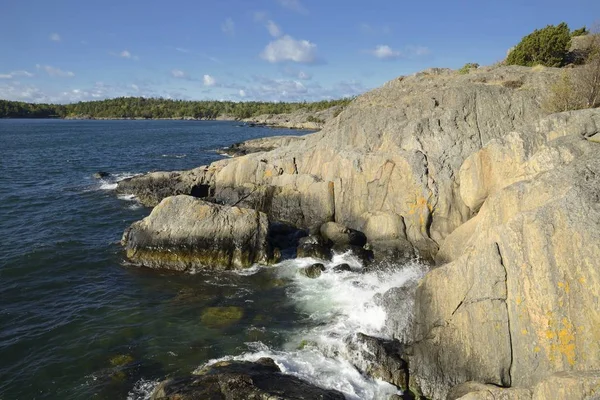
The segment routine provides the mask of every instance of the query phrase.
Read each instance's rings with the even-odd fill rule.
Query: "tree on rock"
[[[506,61],[507,65],[514,65],[529,66],[542,65],[550,67],[559,67],[563,66],[567,55],[571,39],[571,33],[567,23],[562,23],[556,26],[550,25],[542,29],[536,30],[532,33],[524,37],[521,41],[509,54]]]

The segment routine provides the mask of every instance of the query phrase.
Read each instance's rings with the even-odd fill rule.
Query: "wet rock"
[[[352,272],[352,268],[346,263],[342,263],[344,264],[341,264],[334,266],[332,270],[335,272]]]
[[[202,324],[211,328],[220,329],[226,328],[236,323],[243,317],[244,313],[243,309],[240,307],[230,306],[228,307],[211,307],[204,310],[201,318]]]
[[[392,288],[380,295],[377,295],[374,299],[377,304],[383,307],[386,313],[386,319],[385,328],[388,334],[403,343],[410,343],[412,340],[412,332],[414,320],[413,312],[414,300],[416,288],[416,281],[415,284],[404,287],[398,287]]]
[[[320,231],[321,235],[325,240],[330,242],[335,245],[349,245],[361,247],[364,246],[367,242],[366,236],[361,232],[347,227],[338,223],[332,222],[328,222],[320,226]]]
[[[296,377],[283,374],[271,358],[261,358],[256,362],[236,361],[216,363],[199,371],[194,375],[179,379],[171,379],[161,382],[151,395],[151,400],[182,400],[215,399],[242,400],[257,399],[300,400],[310,400],[314,399],[327,400],[345,400],[343,394],[334,390],[322,389]]]
[[[300,239],[299,244],[297,248],[297,257],[310,257],[327,261],[331,260],[333,255],[331,249],[326,245],[324,240],[320,236],[312,235]]]
[[[122,367],[126,365],[131,364],[134,360],[134,359],[131,355],[127,354],[121,354],[115,356],[110,359],[110,364],[114,367]]]
[[[314,279],[318,278],[322,273],[326,269],[324,265],[319,263],[317,263],[307,267],[301,268],[298,271],[298,273],[309,278]]]
[[[106,178],[111,176],[111,174],[107,172],[103,171],[98,171],[92,176],[97,179],[101,179]]]
[[[374,378],[383,380],[396,386],[404,390],[408,390],[409,382],[408,364],[401,357],[403,351],[403,347],[400,342],[391,340],[386,340],[366,335],[361,333],[356,334],[345,339],[350,353],[350,359],[359,370]]]
[[[164,199],[152,212],[149,216],[131,225],[124,233],[122,243],[126,250],[127,257],[133,262],[152,268],[164,268],[182,271],[201,269],[223,270],[248,268],[256,263],[266,265],[276,261],[267,239],[268,235],[269,223],[266,215],[258,211],[218,205],[188,196],[181,195]]]
[[[365,265],[370,263],[374,259],[374,255],[372,250],[368,250],[362,247],[346,244],[336,244],[331,248],[335,253],[342,254],[349,252],[361,261]]]

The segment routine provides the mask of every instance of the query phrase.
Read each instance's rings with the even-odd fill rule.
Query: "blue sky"
[[[62,103],[124,96],[139,96],[187,99],[307,101],[356,95],[396,77],[431,67],[458,68],[468,62],[491,64],[504,58],[507,50],[534,29],[565,21],[572,29],[592,25],[600,19],[600,0],[502,0],[453,1],[347,0],[162,0],[89,0],[4,0],[0,20],[0,99]]]

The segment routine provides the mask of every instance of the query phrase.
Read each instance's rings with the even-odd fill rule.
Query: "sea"
[[[189,274],[149,269],[129,264],[119,243],[123,232],[133,222],[146,217],[151,210],[140,205],[133,196],[114,193],[118,180],[151,171],[189,169],[224,158],[217,150],[240,141],[275,135],[304,134],[308,132],[245,126],[233,121],[168,121],[146,120],[95,121],[26,119],[0,120],[0,400],[27,399],[149,399],[154,387],[165,378],[184,376],[203,366],[221,360],[256,360],[264,356],[273,358],[282,371],[310,381],[316,385],[341,391],[349,399],[384,399],[398,391],[392,385],[364,376],[354,367],[364,362],[346,350],[346,342],[358,332],[381,337],[390,337],[385,322],[388,315],[375,299],[391,288],[413,284],[424,275],[425,267],[417,261],[370,270],[349,254],[337,254],[318,280],[298,275],[297,269],[315,262],[311,259],[288,259],[271,268],[256,266],[242,272],[200,272]],[[235,318],[222,322],[210,320],[211,310],[234,310]],[[343,262],[351,264],[353,272],[334,273],[330,268]],[[102,180],[93,176],[100,170],[111,174]]]

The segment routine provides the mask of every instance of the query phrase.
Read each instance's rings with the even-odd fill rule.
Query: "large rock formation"
[[[471,217],[476,210],[469,207],[461,198],[457,179],[462,162],[492,139],[504,137],[509,131],[525,129],[536,122],[542,115],[539,105],[540,96],[561,71],[549,68],[535,71],[524,67],[504,67],[500,68],[482,68],[462,76],[451,70],[433,69],[408,77],[401,77],[357,98],[319,132],[304,136],[304,140],[264,153],[258,153],[214,163],[201,174],[188,177],[178,176],[190,187],[208,182],[216,200],[223,203],[257,209],[268,214],[272,220],[286,222],[299,227],[313,229],[328,221],[334,221],[368,234],[369,241],[405,248],[407,243],[427,258],[433,257],[446,236]],[[157,183],[147,182],[143,185],[165,187]],[[163,191],[153,197],[158,198],[167,194]],[[126,183],[131,187],[138,177]]]
[[[554,115],[544,121],[538,126],[565,128],[548,130],[545,135],[550,141],[533,151],[518,134],[508,136],[506,140],[494,141],[464,162],[461,172],[461,193],[476,209],[482,204],[478,216],[448,236],[437,259],[450,262],[430,272],[419,286],[416,298],[414,347],[410,362],[412,372],[426,394],[436,398],[444,398],[449,388],[466,381],[474,381],[503,386],[530,387],[554,372],[595,370],[600,364],[600,310],[598,306],[600,285],[600,145],[591,141],[599,131],[592,122],[600,116],[600,109]]]
[[[119,186],[119,191],[129,188],[152,203],[177,192],[209,197],[227,206],[243,207],[267,214],[270,219],[318,233],[321,227],[346,227],[337,233],[362,232],[375,252],[390,249],[409,255],[413,251],[438,263],[417,288],[413,318],[389,319],[392,326],[413,328],[392,334],[411,345],[406,347],[411,379],[432,399],[445,399],[452,387],[471,381],[494,386],[499,398],[524,398],[577,387],[581,393],[592,393],[600,358],[600,138],[600,109],[544,116],[539,105],[549,86],[564,71],[548,68],[503,67],[477,69],[463,76],[449,70],[434,69],[395,80],[358,98],[319,132],[304,136],[303,140],[263,152],[225,160],[194,170],[175,173],[174,181],[159,174],[134,178]],[[137,247],[162,260],[167,247],[144,246],[148,232],[162,235],[159,229],[148,229],[142,222],[126,236],[132,258]],[[266,246],[259,247],[253,259],[268,260]],[[389,291],[381,301],[393,308],[395,291]],[[461,393],[472,397],[485,390],[476,385]],[[241,243],[262,243],[246,230]],[[185,226],[193,213],[178,220]],[[233,241],[224,248],[237,249]],[[165,240],[167,246],[180,242]],[[219,230],[210,237],[222,237]]]
[[[131,225],[124,233],[122,243],[126,250],[127,257],[134,262],[152,268],[165,268],[183,271],[197,268],[220,269],[237,269],[246,268],[256,263],[267,264],[274,260],[267,239],[269,223],[266,215],[258,211],[217,205],[190,196],[180,195],[166,198],[155,208],[149,216]]]
[[[322,389],[296,377],[283,374],[273,360],[268,358],[261,358],[257,362],[231,361],[222,361],[204,368],[189,377],[164,381],[159,384],[151,396],[151,400],[185,400],[218,399],[238,400],[257,399],[302,400],[344,400],[344,395],[338,391]]]

